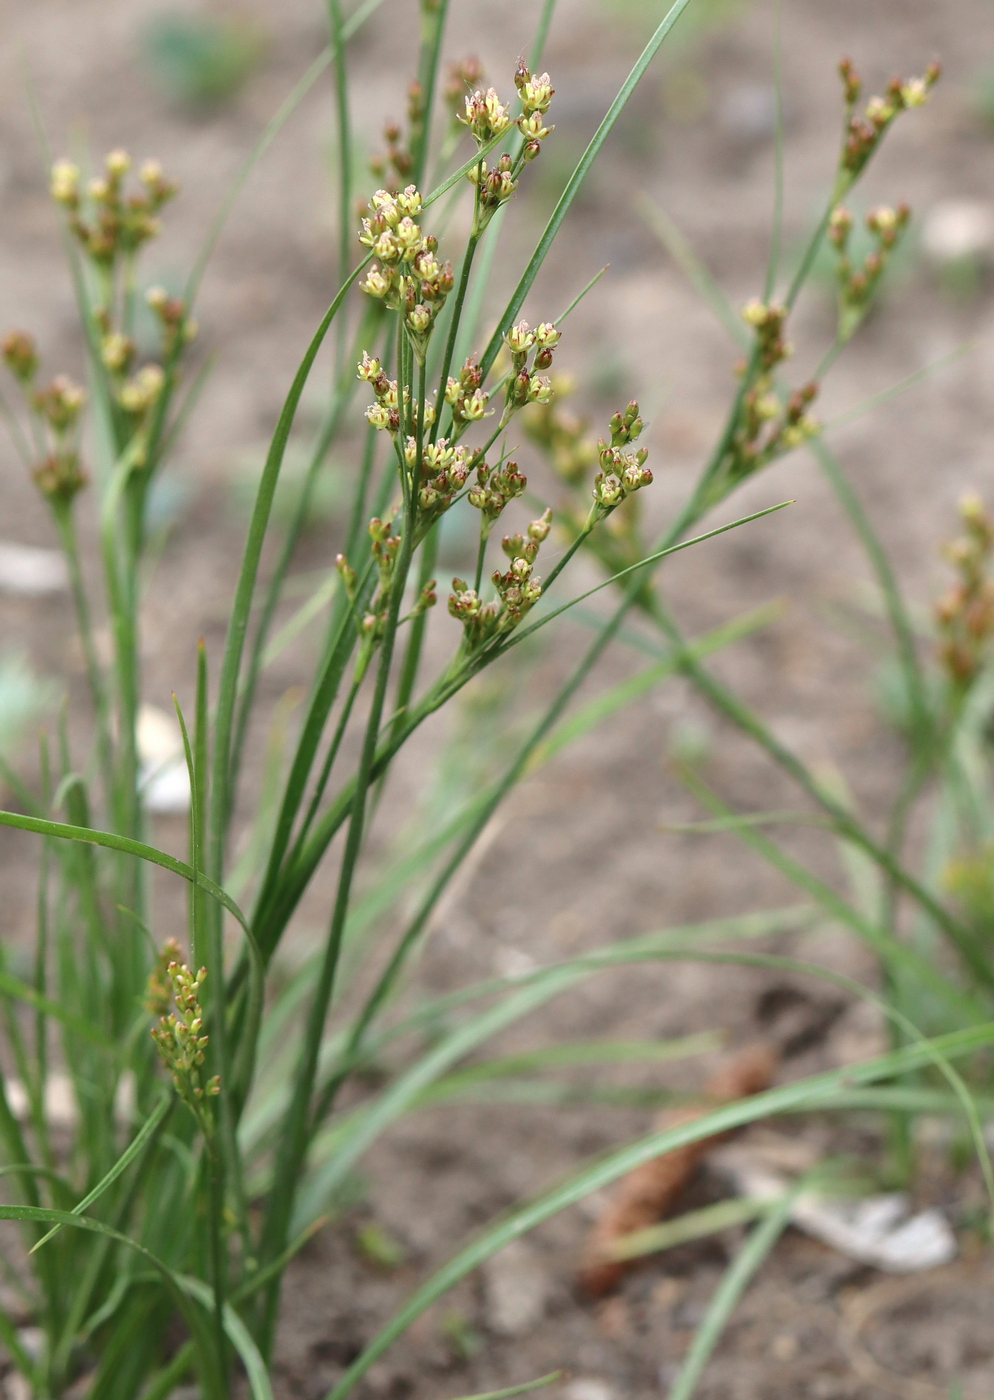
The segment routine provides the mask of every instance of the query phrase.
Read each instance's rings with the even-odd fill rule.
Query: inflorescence
[[[170,1073],[177,1091],[208,1137],[213,1129],[213,1119],[206,1102],[220,1092],[219,1076],[205,1077],[203,1069],[209,1037],[203,1030],[203,1013],[199,998],[199,991],[207,976],[205,967],[193,974],[187,965],[179,961],[182,953],[176,940],[168,940],[148,978],[145,1007],[159,1019],[150,1032],[159,1054]]]
[[[994,522],[977,494],[968,494],[959,504],[964,533],[944,545],[943,554],[958,575],[957,580],[937,601],[934,610],[939,637],[939,656],[946,673],[957,687],[966,689],[976,677],[990,654],[990,644],[994,634],[994,580],[989,573],[994,544]]]

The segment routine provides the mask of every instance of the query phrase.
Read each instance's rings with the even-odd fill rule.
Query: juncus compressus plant
[[[553,363],[569,333],[565,313],[530,324],[520,314],[538,271],[606,135],[688,0],[677,0],[654,33],[576,168],[489,338],[478,346],[476,271],[553,130],[554,88],[540,61],[554,5],[547,0],[530,57],[516,67],[513,97],[484,84],[476,64],[463,62],[445,92],[449,120],[434,121],[446,5],[423,6],[423,37],[405,132],[390,124],[379,179],[354,238],[351,163],[341,160],[341,285],[306,350],[281,412],[260,480],[220,659],[197,649],[194,709],[178,716],[190,782],[189,858],[180,861],[149,844],[137,759],[141,601],[148,542],[148,493],[201,382],[180,389],[194,327],[190,311],[217,222],[181,300],[153,287],[144,294],[161,330],[157,357],[139,364],[134,335],[138,258],[174,188],[153,162],[132,182],[127,155],[114,151],[90,184],[66,161],[54,165],[51,193],[64,214],[98,432],[83,432],[84,391],[61,378],[42,384],[34,345],[22,331],[7,336],[3,356],[23,395],[28,427],[7,416],[68,554],[94,718],[94,749],[78,764],[64,729],[53,752],[43,743],[41,791],[31,793],[10,773],[23,810],[0,819],[43,838],[37,944],[31,980],[1,974],[11,1060],[23,1085],[23,1113],[0,1093],[0,1134],[13,1202],[0,1215],[21,1222],[24,1257],[11,1268],[43,1345],[29,1350],[10,1315],[0,1314],[3,1343],[37,1395],[163,1396],[193,1375],[210,1400],[229,1394],[239,1366],[254,1396],[267,1398],[282,1272],[333,1204],[360,1157],[396,1118],[449,1088],[460,1060],[567,987],[618,963],[680,955],[688,932],[670,931],[612,946],[519,979],[498,979],[432,1003],[400,1002],[405,972],[441,896],[496,809],[525,771],[594,720],[559,721],[634,605],[654,612],[651,572],[739,482],[817,433],[808,386],[784,395],[779,383],[787,317],[832,215],[829,211],[783,304],[767,292],[745,311],[750,340],[726,426],[688,501],[653,546],[638,539],[632,513],[652,478],[638,403],[620,409],[591,449],[556,416]],[[379,868],[380,908],[391,908],[414,871],[413,901],[375,930],[355,889],[373,808],[397,754],[429,716],[578,599],[559,600],[572,556],[583,547],[607,561],[623,598],[502,771],[407,858]],[[287,766],[258,798],[253,881],[236,891],[229,855],[238,787],[280,594],[322,461],[351,414],[366,420],[353,500],[328,569],[334,593]],[[441,1293],[516,1234],[679,1140],[817,1097],[823,1108],[841,1083],[833,1077],[731,1106],[613,1153],[491,1228],[421,1287],[341,1378],[333,1395],[345,1395],[387,1345]],[[288,436],[319,348],[334,325],[336,372],[325,418],[271,578],[260,588],[260,564]],[[520,514],[527,485],[514,437],[530,418],[532,432],[569,453],[570,503]],[[274,961],[300,902],[330,852],[326,932],[321,944],[289,982],[274,977]],[[850,131],[830,209],[856,179],[897,110],[924,97],[929,80],[904,85]],[[151,862],[190,884],[186,939],[162,945],[141,872]],[[332,65],[342,153],[350,151],[346,40],[376,4],[346,20],[330,0],[331,45],[293,96]],[[440,588],[436,567],[439,524],[448,511],[471,512],[478,542],[473,575]],[[92,501],[99,517],[103,591],[99,606],[87,593],[77,555],[77,513]],[[423,681],[426,626],[440,592],[459,627],[450,658]],[[68,1075],[76,1108],[68,1141],[55,1135],[44,1106],[52,1072]],[[432,228],[439,199],[470,198],[469,235],[457,250]],[[338,1106],[343,1085],[396,1049],[405,1055],[384,1085]],[[717,932],[750,937],[808,917],[790,909],[725,922]],[[867,1084],[929,1058],[915,1043],[859,1071]],[[93,614],[107,612],[114,656],[107,667],[94,641]],[[343,969],[366,963],[359,992],[344,998]],[[975,1032],[945,1045],[947,1055],[981,1042]],[[622,689],[603,697],[599,714],[625,703]],[[444,1033],[424,1039],[445,1011]]]

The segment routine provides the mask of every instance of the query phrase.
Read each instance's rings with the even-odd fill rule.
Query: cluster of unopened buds
[[[828,236],[837,253],[836,275],[839,289],[839,334],[841,339],[848,339],[858,324],[881,279],[889,259],[908,224],[911,212],[907,204],[902,203],[895,207],[881,206],[871,211],[866,217],[865,224],[874,242],[874,247],[864,258],[861,266],[854,269],[849,254],[849,244],[853,221],[852,213],[843,205],[838,205],[832,212],[829,223]]]
[[[395,195],[385,190],[376,191],[370,202],[370,216],[363,218],[358,241],[373,252],[378,260],[361,284],[362,291],[383,301],[388,308],[402,311],[405,327],[419,361],[423,362],[435,320],[453,284],[451,264],[440,264],[437,258],[437,239],[432,235],[424,236],[416,218],[421,209],[421,196],[414,184]]]
[[[742,318],[755,332],[759,363],[764,370],[772,369],[791,354],[792,348],[782,335],[787,314],[786,308],[776,303],[766,303],[754,297],[742,309]]]
[[[471,652],[495,636],[511,631],[542,595],[541,581],[532,575],[533,566],[540,547],[549,534],[552,512],[548,508],[539,519],[531,521],[523,534],[519,532],[503,537],[502,548],[509,561],[506,571],[495,570],[491,576],[497,595],[484,604],[474,588],[469,587],[465,580],[454,577],[448,603],[449,613],[463,623],[465,643]]]
[[[470,356],[466,360],[455,377],[448,376],[445,393],[445,401],[452,413],[454,440],[472,423],[479,421],[488,414],[489,393],[482,388],[483,372],[475,358]]]
[[[820,423],[806,411],[817,395],[818,385],[812,381],[792,393],[784,404],[774,391],[771,376],[764,374],[758,377],[743,394],[741,419],[733,440],[736,477],[748,475],[770,462],[777,455],[797,447],[820,432]]]
[[[958,575],[957,581],[940,597],[934,608],[939,637],[939,653],[944,669],[956,685],[965,688],[974,680],[989,655],[991,640],[994,636],[994,581],[987,571],[994,548],[994,519],[987,513],[979,496],[970,494],[961,501],[960,511],[965,533],[944,546],[943,553]]]
[[[358,379],[369,383],[375,396],[375,402],[366,409],[366,420],[376,429],[388,431],[394,436],[401,430],[401,404],[408,424],[411,407],[409,391],[405,385],[402,396],[395,380],[389,379],[382,367],[380,360],[363,351],[363,356],[358,365]],[[434,422],[435,414],[434,405],[426,403],[424,409],[424,421],[428,426]]]
[[[601,515],[614,509],[633,493],[652,482],[652,473],[645,465],[648,454],[645,448],[628,451],[624,450],[640,436],[643,426],[637,401],[632,400],[624,411],[616,412],[610,421],[611,442],[602,439],[598,440],[598,459],[599,469],[593,482],[594,513]]]
[[[81,465],[78,447],[79,416],[86,401],[85,391],[67,376],[59,375],[42,387],[36,386],[39,358],[34,340],[27,332],[16,330],[6,334],[0,347],[5,364],[20,385],[29,411],[39,426],[35,441],[49,437],[50,451],[42,450],[32,467],[32,475],[42,494],[53,503],[67,504],[86,485],[87,477]]]
[[[939,63],[930,63],[921,76],[904,79],[896,77],[889,81],[884,95],[870,98],[862,115],[855,112],[862,86],[859,76],[849,59],[843,59],[838,67],[843,82],[848,119],[840,163],[842,169],[853,179],[860,174],[873,154],[887,128],[901,111],[923,105],[941,72]]]
[[[375,648],[382,637],[387,618],[396,561],[401,543],[401,536],[393,533],[393,519],[383,520],[373,516],[367,529],[371,539],[371,552],[378,570],[378,583],[367,609],[357,621],[360,645],[356,666],[356,678],[361,679]],[[357,576],[343,553],[336,556],[335,563],[350,602],[355,603],[357,596]]]
[[[527,487],[527,478],[517,471],[517,462],[509,461],[491,469],[484,459],[476,467],[476,483],[466,495],[470,505],[481,511],[481,533],[485,535],[510,501],[521,495]]]
[[[384,155],[374,155],[369,161],[370,172],[381,181],[392,171],[394,179],[390,183],[397,189],[409,175],[413,167],[412,140],[404,144],[402,138],[403,134],[399,124],[391,120],[384,125],[383,134],[387,149]],[[409,86],[407,117],[411,133],[418,131],[424,121],[424,94],[420,83],[415,79]]]
[[[159,1020],[150,1032],[159,1054],[170,1073],[179,1095],[194,1113],[203,1128],[210,1131],[211,1121],[205,1110],[205,1100],[220,1093],[220,1081],[217,1075],[205,1080],[203,1072],[208,1037],[203,1028],[203,1014],[199,999],[199,991],[207,976],[205,967],[194,974],[186,964],[180,962],[180,949],[172,939],[166,945],[148,982],[145,1005]],[[170,1002],[175,1003],[175,1011],[169,1011]]]
[[[178,348],[194,339],[198,329],[197,322],[187,315],[187,306],[182,298],[169,295],[163,287],[156,285],[148,289],[145,294],[146,303],[159,323],[161,336],[163,360],[169,359]]]
[[[553,352],[561,337],[561,333],[552,323],[541,323],[533,330],[526,321],[520,321],[504,335],[504,342],[512,356],[512,369],[506,383],[505,404],[500,423],[502,428],[517,410],[531,403],[548,404],[553,396],[552,381],[538,372],[549,368],[552,364]],[[533,359],[530,368],[528,362],[530,354]]]
[[[52,168],[50,188],[53,199],[65,208],[72,233],[89,256],[99,266],[110,269],[120,255],[131,255],[159,231],[158,211],[176,192],[176,185],[165,177],[161,165],[155,160],[146,161],[138,171],[142,192],[125,195],[124,183],[132,162],[128,152],[115,149],[105,157],[104,173],[88,182],[84,199],[79,168],[68,160],[58,160]]]
[[[136,352],[135,342],[121,332],[112,330],[107,326],[101,344],[101,359],[108,372],[120,408],[135,421],[135,426],[155,404],[165,383],[165,373],[159,364],[149,363],[130,375]]]

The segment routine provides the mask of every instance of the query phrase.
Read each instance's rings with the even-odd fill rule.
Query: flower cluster
[[[476,483],[469,491],[467,497],[470,504],[481,512],[481,533],[486,535],[494,522],[504,510],[509,501],[521,495],[527,487],[527,479],[517,471],[517,462],[509,461],[491,469],[484,459],[476,467]]]
[[[454,577],[448,603],[449,613],[463,623],[466,648],[472,652],[494,637],[511,631],[541,596],[542,590],[540,580],[532,575],[533,565],[541,544],[548,537],[552,516],[551,510],[546,510],[542,517],[529,523],[524,534],[518,533],[503,537],[502,548],[509,561],[506,571],[495,570],[491,576],[497,595],[484,604],[475,589],[468,586],[465,580]]]
[[[408,91],[408,109],[407,114],[410,131],[405,143],[400,125],[392,120],[386,122],[383,129],[383,136],[387,148],[385,153],[371,157],[369,161],[369,169],[376,179],[382,181],[389,178],[391,187],[394,192],[398,191],[409,176],[413,167],[414,159],[412,152],[415,134],[420,130],[424,117],[424,95],[420,83],[413,80]]]
[[[165,177],[161,165],[153,159],[144,163],[138,173],[143,192],[126,195],[124,185],[132,160],[126,151],[116,150],[106,155],[103,175],[88,182],[85,200],[80,185],[80,170],[68,160],[58,160],[52,168],[50,189],[53,199],[65,208],[71,231],[87,254],[99,267],[112,268],[119,257],[132,255],[159,230],[158,211],[176,192],[176,185]]]
[[[854,111],[861,91],[861,80],[849,59],[843,59],[838,67],[843,82],[847,115],[847,124],[839,166],[852,181],[861,173],[877,148],[885,131],[901,111],[923,105],[942,70],[936,62],[929,64],[921,76],[907,79],[893,78],[888,84],[884,96],[871,97],[862,116]]]
[[[866,227],[874,241],[874,248],[864,257],[861,267],[854,269],[849,254],[849,244],[853,221],[852,213],[843,205],[835,206],[829,221],[828,236],[837,254],[836,275],[839,291],[839,338],[845,340],[851,336],[861,320],[886,268],[889,259],[910,219],[910,208],[903,203],[894,208],[882,206],[871,211],[866,217]]]
[[[414,184],[395,195],[385,190],[376,191],[370,202],[370,217],[363,217],[359,241],[374,253],[379,262],[371,268],[361,287],[369,295],[382,300],[388,308],[402,311],[405,328],[419,362],[423,363],[434,322],[453,284],[451,264],[440,264],[436,256],[437,240],[431,235],[425,237],[415,220],[421,209],[421,196]]]
[[[544,125],[543,120],[555,91],[551,85],[548,73],[537,76],[532,75],[523,60],[519,60],[514,79],[522,105],[522,112],[517,121],[518,128],[525,140],[521,158],[527,161],[533,159],[540,153],[541,143],[555,127]]]
[[[485,159],[468,171],[466,178],[477,187],[477,206],[474,222],[474,232],[476,236],[483,231],[498,208],[513,194],[517,184],[513,171],[513,164],[510,154],[504,153],[499,158],[495,167],[490,168]]]
[[[497,139],[515,126],[524,140],[516,157],[504,152],[491,169],[483,159],[467,173],[467,179],[476,187],[477,195],[473,231],[478,237],[495,212],[514,192],[521,167],[540,153],[542,142],[554,128],[545,124],[544,119],[554,93],[547,73],[534,77],[521,59],[513,78],[522,104],[522,112],[512,120],[509,105],[503,102],[494,88],[479,88],[465,97],[463,114],[458,118],[470,131],[480,148]]]
[[[378,581],[368,607],[356,622],[360,643],[355,675],[357,681],[361,680],[377,645],[381,641],[387,620],[396,562],[401,543],[401,536],[393,533],[393,521],[372,517],[367,528],[371,539],[371,552],[377,567]],[[336,556],[335,563],[350,601],[354,604],[357,598],[357,576],[343,553]],[[426,601],[421,606],[431,606]]]
[[[33,477],[43,495],[54,504],[67,505],[86,484],[87,476],[81,465],[79,453],[79,418],[86,399],[85,391],[65,375],[57,376],[44,386],[36,387],[36,379],[40,362],[35,342],[29,334],[19,329],[7,334],[0,345],[0,352],[7,367],[20,384],[28,410],[37,425],[31,439],[39,449],[38,458],[31,467]]]
[[[755,330],[759,362],[764,370],[770,370],[789,356],[793,348],[783,339],[783,331],[787,313],[786,308],[776,303],[765,303],[754,297],[742,309],[742,319]]]
[[[542,323],[533,330],[526,321],[521,321],[504,334],[504,342],[511,354],[512,366],[505,392],[505,405],[500,422],[502,428],[517,410],[531,403],[548,404],[554,395],[551,379],[542,376],[537,372],[551,367],[554,349],[562,335],[552,323]],[[528,362],[530,354],[533,359],[530,368]]]
[[[610,443],[603,439],[598,440],[598,459],[599,469],[594,479],[593,494],[595,511],[599,516],[612,511],[633,493],[652,482],[652,473],[645,465],[648,454],[645,448],[628,451],[624,450],[640,436],[643,426],[637,400],[632,400],[623,412],[619,411],[613,415],[609,425],[611,434]]]
[[[133,432],[142,426],[156,403],[165,385],[165,372],[159,364],[149,363],[131,373],[137,349],[131,338],[113,329],[108,316],[104,313],[96,317],[103,333],[100,348],[101,360],[107,372],[112,391],[119,407],[130,420]]]
[[[817,395],[818,384],[810,382],[793,392],[784,403],[773,388],[772,376],[761,373],[743,394],[740,420],[732,441],[733,479],[740,479],[751,474],[783,453],[799,446],[820,432],[820,423],[806,411]]]
[[[163,361],[171,358],[178,347],[193,340],[197,333],[197,322],[187,315],[186,304],[182,298],[169,295],[163,287],[155,285],[145,292],[146,303],[159,323],[161,338]]]
[[[960,510],[964,530],[963,535],[949,542],[942,552],[959,577],[936,603],[934,611],[939,635],[939,654],[943,666],[955,686],[966,689],[976,677],[989,654],[991,640],[994,635],[994,582],[988,571],[994,546],[994,520],[985,510],[980,497],[970,494],[961,501]]]
[[[447,510],[467,480],[474,455],[472,450],[460,445],[453,445],[448,438],[441,438],[424,446],[419,479],[418,503],[422,526],[431,522]],[[416,453],[415,439],[408,439],[408,456]]]
[[[212,1116],[207,1112],[205,1100],[220,1093],[219,1076],[204,1079],[203,1068],[208,1037],[203,1030],[203,1014],[199,999],[199,991],[207,975],[205,967],[193,974],[187,965],[179,961],[180,951],[175,941],[170,941],[164,948],[147,984],[146,1007],[159,1017],[151,1031],[158,1053],[171,1074],[178,1093],[193,1113],[205,1134],[209,1136],[213,1130]],[[170,1002],[175,1003],[175,1011],[169,1011]]]
[[[444,399],[452,411],[454,441],[472,423],[480,420],[488,414],[489,395],[482,387],[483,373],[473,356],[469,356],[460,369],[457,377],[448,376]]]
[[[502,102],[497,92],[492,86],[485,91],[478,89],[465,97],[464,112],[460,119],[469,129],[479,146],[483,146],[495,137],[505,132],[511,125],[510,108]]]
[[[410,393],[405,385],[402,396],[396,381],[388,378],[379,359],[371,357],[365,351],[358,365],[358,378],[370,384],[375,396],[375,402],[366,409],[366,419],[374,428],[387,431],[394,436],[401,430],[401,406],[403,406],[405,421],[409,422],[411,409]],[[425,423],[429,425],[434,422],[435,414],[434,406],[426,402],[424,411]]]
[[[483,79],[483,70],[480,61],[474,56],[469,56],[464,59],[449,65],[447,79],[442,91],[442,98],[449,109],[454,123],[463,123],[463,118],[459,111],[460,105],[464,105],[467,89],[474,91],[481,86]]]

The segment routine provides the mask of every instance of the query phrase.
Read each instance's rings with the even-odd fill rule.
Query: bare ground
[[[688,488],[729,401],[733,354],[722,333],[640,219],[634,194],[646,189],[680,224],[737,304],[760,288],[772,204],[772,137],[762,118],[771,76],[772,9],[757,3],[689,47],[639,89],[525,310],[552,315],[606,261],[612,269],[570,322],[558,360],[594,387],[585,399],[598,418],[635,393],[651,419],[654,517],[663,522]],[[796,805],[797,794],[675,682],[587,738],[528,782],[456,901],[449,903],[418,976],[437,990],[668,925],[792,902],[796,895],[727,837],[667,836],[659,823],[699,816],[666,761],[675,730],[706,724],[712,782],[741,808]],[[21,78],[25,58],[54,148],[117,146],[161,158],[183,188],[149,264],[166,278],[188,265],[218,198],[264,121],[324,41],[321,6],[311,0],[251,5],[271,37],[266,62],[235,102],[210,115],[179,113],[157,93],[134,55],[147,0],[4,0],[0,60],[0,320],[37,330],[48,367],[80,370],[81,350]],[[186,500],[151,590],[146,613],[148,695],[157,704],[189,691],[193,640],[202,633],[217,656],[245,521],[229,489],[234,462],[264,443],[297,360],[334,284],[331,96],[319,86],[252,177],[213,259],[199,309],[203,342],[219,360],[174,472]],[[605,1106],[555,1109],[487,1106],[437,1109],[405,1121],[368,1158],[365,1202],[311,1244],[287,1276],[277,1377],[280,1397],[320,1397],[398,1302],[472,1231],[584,1158],[647,1129],[649,1112]],[[869,689],[875,661],[827,620],[827,606],[867,570],[813,462],[800,455],[766,473],[737,499],[743,512],[792,496],[792,510],[675,560],[665,576],[669,599],[691,633],[775,596],[788,600],[785,616],[715,665],[806,759],[839,765],[866,811],[879,812],[897,777],[900,751],[875,714]],[[736,1313],[699,1392],[708,1400],[946,1395],[955,1378],[971,1397],[994,1389],[990,1260],[968,1234],[956,1264],[898,1285],[789,1232]],[[572,1274],[588,1220],[579,1208],[542,1227],[519,1267],[540,1281],[541,1302],[514,1336],[499,1333],[493,1273],[468,1280],[373,1368],[362,1387],[369,1397],[474,1393],[565,1367],[575,1400],[663,1394],[738,1235],[675,1251],[632,1273],[618,1296],[594,1309],[573,1297]],[[969,341],[970,354],[833,436],[914,600],[925,603],[943,575],[936,552],[965,487],[988,491],[993,344],[989,288],[959,302],[945,297],[916,261],[832,373],[820,409],[826,420]],[[923,212],[942,199],[990,195],[994,139],[969,113],[964,89],[994,53],[994,26],[985,0],[790,1],[783,14],[787,251],[810,226],[831,173],[838,133],[836,58],[848,51],[874,85],[939,53],[947,71],[934,103],[899,126],[870,178],[867,201],[904,199]],[[753,1035],[769,972],[685,964],[591,981],[506,1041],[524,1047],[566,1036],[670,1036],[718,1024],[735,1044]],[[656,9],[563,1],[548,47],[562,155],[535,168],[536,199],[517,210],[507,252],[508,277],[650,28]],[[414,46],[413,5],[390,1],[355,45],[357,119],[371,144],[383,116],[399,113]],[[455,3],[449,56],[475,50],[503,85],[528,39],[535,6]],[[27,648],[41,670],[61,674],[71,623],[64,603],[0,599],[1,643]],[[46,515],[10,451],[1,449],[2,538],[50,545]],[[32,900],[23,837],[0,840],[0,928],[13,945],[26,936]],[[822,1042],[789,1063],[790,1075],[841,1062],[875,1047],[880,1029],[848,1007]],[[872,980],[868,955],[838,933],[787,937],[775,945]],[[375,1218],[402,1243],[407,1262],[384,1274],[363,1262],[353,1243],[357,1221]],[[586,632],[565,626],[520,699],[534,708],[586,642]],[[832,332],[826,300],[812,295],[795,320],[799,380]],[[399,773],[383,823],[389,831],[411,810],[439,726]],[[812,1135],[826,1150],[877,1151],[873,1124],[785,1126]],[[974,1190],[933,1154],[921,1179],[922,1198],[959,1208]],[[308,652],[289,650],[264,683],[269,703],[301,679]],[[831,847],[803,832],[789,842],[831,880],[841,879]],[[327,878],[300,911],[298,942],[318,933],[327,914]],[[310,532],[300,567],[327,563],[335,524]],[[631,671],[634,657],[622,647],[604,663],[595,685]],[[162,930],[182,907],[163,885],[156,916]],[[680,92],[704,93],[698,110],[671,114]],[[723,1189],[707,1172],[693,1189],[705,1201]],[[694,1068],[662,1076],[666,1084],[698,1083]],[[163,820],[158,838],[179,846],[179,826]]]

